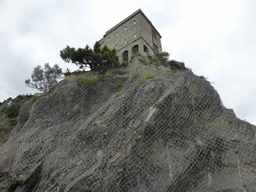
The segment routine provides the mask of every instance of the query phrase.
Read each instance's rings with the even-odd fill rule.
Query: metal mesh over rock
[[[129,78],[128,75],[114,76],[108,75],[104,81],[100,81],[91,87],[86,84],[78,87],[73,80],[63,81],[42,98],[25,103],[20,112],[19,122],[7,143],[0,148],[0,191],[88,191],[102,192],[113,191],[130,192],[135,191],[168,192],[201,191],[255,191],[256,187],[255,138],[255,126],[236,118],[233,111],[224,107],[217,92],[204,78],[196,76],[190,71],[166,71],[143,82],[139,81],[142,75],[138,74]],[[124,86],[117,86],[120,81],[124,82]]]

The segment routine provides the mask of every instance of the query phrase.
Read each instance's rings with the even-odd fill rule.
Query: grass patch
[[[6,133],[10,132],[11,129],[4,126],[2,127],[0,127],[0,133],[5,132]]]
[[[12,118],[8,120],[8,124],[12,127],[15,127],[18,123],[17,118]]]
[[[107,71],[107,74],[112,75],[116,75],[117,74],[122,75],[130,72],[124,70],[118,69],[111,69]]]
[[[117,94],[116,97],[118,97],[122,94]]]
[[[150,79],[155,78],[155,76],[154,75],[150,75],[146,77],[142,77],[137,81],[140,83],[146,82],[146,81]]]
[[[82,76],[78,76],[77,81],[77,85],[80,86],[81,86],[86,83],[86,79]]]
[[[139,59],[139,64],[148,65],[147,61],[144,59]]]
[[[106,75],[101,75],[96,78],[98,79],[86,79],[86,78],[82,76],[78,76],[77,81],[77,85],[80,86],[84,85],[86,83],[91,89],[95,83],[99,81],[104,81],[106,77]]]
[[[99,77],[98,75],[97,81],[104,81],[106,77],[106,75],[100,75]]]
[[[85,79],[85,81],[90,88],[94,87],[92,86],[98,81],[96,80]]]
[[[119,81],[116,85],[118,87],[123,87],[124,85],[123,81]]]
[[[123,61],[121,65],[119,66],[124,68],[128,67],[129,63],[127,61]]]
[[[33,96],[33,100],[34,102],[38,100],[40,98],[44,96],[42,95],[38,96]]]
[[[139,74],[137,73],[136,73],[132,75],[130,79],[131,83],[135,82],[134,81],[135,76]]]
[[[12,131],[18,123],[17,118],[10,118],[9,120],[8,118],[8,123],[3,126],[0,126],[0,133],[3,132],[8,133]]]

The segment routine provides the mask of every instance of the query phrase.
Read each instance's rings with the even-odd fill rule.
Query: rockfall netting
[[[128,75],[109,75],[99,80],[86,80],[78,86],[76,80],[65,80],[42,97],[35,101],[35,99],[25,103],[20,112],[19,122],[7,143],[0,148],[0,191],[52,191],[121,192],[178,192],[193,191],[197,192],[214,191],[256,191],[255,126],[236,118],[233,111],[225,108],[222,104],[219,96],[210,83],[202,77],[195,76],[191,71],[167,71],[155,76],[144,76],[136,74],[129,78]]]

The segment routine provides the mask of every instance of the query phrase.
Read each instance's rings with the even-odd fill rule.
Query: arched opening
[[[123,52],[122,55],[123,61],[128,61],[128,51],[127,50]]]
[[[134,57],[138,52],[139,54],[139,46],[138,45],[134,45],[132,48],[132,51]]]
[[[143,50],[144,48],[144,53],[145,51],[148,55],[148,51],[149,53],[147,46],[146,48],[145,44]]]

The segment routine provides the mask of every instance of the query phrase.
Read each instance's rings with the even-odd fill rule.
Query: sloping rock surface
[[[254,191],[256,186],[255,137],[255,126],[236,118],[232,110],[226,109],[222,104],[219,96],[212,86],[202,77],[195,76],[191,71],[173,72],[168,71],[162,73],[155,77],[139,83],[140,75],[133,75],[131,79],[126,76],[107,76],[105,80],[97,83],[92,87],[86,85],[78,86],[72,81],[63,81],[46,95],[35,102],[31,100],[25,104],[21,110],[18,124],[12,132],[9,141],[0,148],[0,191],[83,191],[100,192],[113,191],[129,192],[136,191],[140,192],[217,191]],[[123,87],[117,86],[120,81],[125,83]]]

